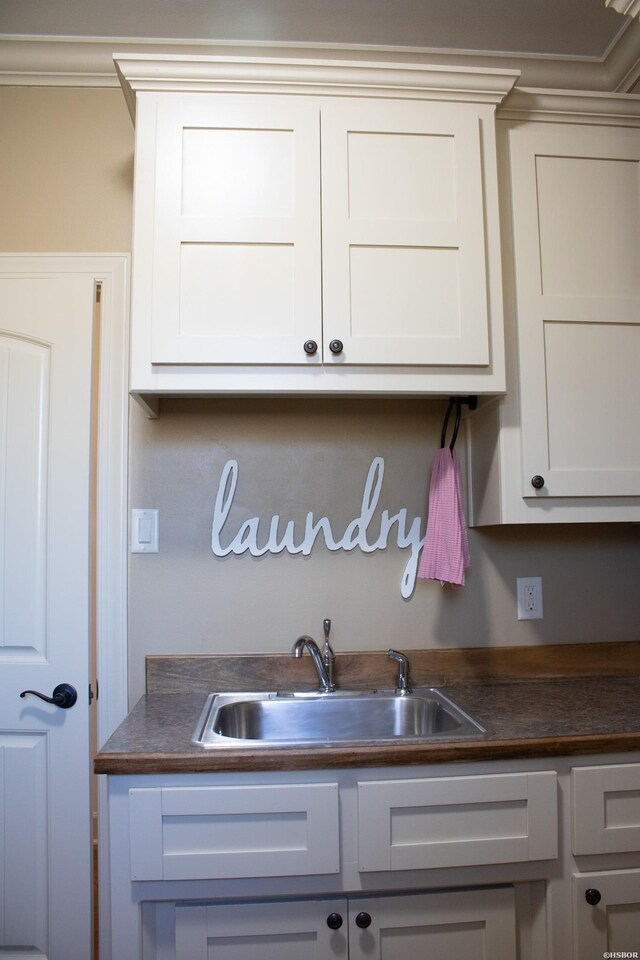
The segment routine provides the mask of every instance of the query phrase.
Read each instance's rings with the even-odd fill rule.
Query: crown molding
[[[114,60],[131,114],[135,116],[135,99],[140,92],[273,92],[277,93],[364,96],[407,96],[418,99],[436,99],[499,104],[513,87],[520,75],[517,71],[410,64],[291,59],[213,57],[209,56],[165,56],[115,53]]]
[[[497,118],[517,121],[538,120],[553,122],[569,122],[580,123],[597,122],[601,124],[616,126],[640,126],[640,95],[613,93],[595,93],[590,91],[554,90],[527,88],[518,88],[509,94],[497,112]]]
[[[530,87],[624,92],[631,90],[640,78],[640,21],[630,21],[603,58],[574,58],[523,56],[506,53],[492,53],[404,47],[283,43],[276,44],[223,41],[166,41],[120,38],[74,38],[0,35],[0,85],[117,87],[119,82],[113,62],[113,54],[166,57],[181,56],[213,56],[255,59],[265,58],[332,61],[367,62],[438,66],[460,69],[521,72],[521,84]]]
[[[603,61],[603,67],[607,80],[606,89],[613,92],[628,93],[632,91],[640,76],[640,22],[629,20],[623,32],[619,34],[615,42],[607,53]],[[534,86],[532,83],[526,86]]]
[[[605,6],[610,7],[620,13],[631,17],[640,16],[640,0],[605,0]]]

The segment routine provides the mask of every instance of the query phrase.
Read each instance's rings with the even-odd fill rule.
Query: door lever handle
[[[73,686],[67,683],[63,683],[56,686],[51,697],[34,690],[25,690],[20,693],[20,697],[23,698],[28,694],[34,695],[48,703],[54,704],[63,709],[67,709],[73,706],[77,700],[77,691]]]

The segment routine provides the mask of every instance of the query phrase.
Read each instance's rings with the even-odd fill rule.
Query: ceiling
[[[0,40],[37,41],[43,52],[43,38],[78,45],[78,37],[104,44],[113,38],[130,43],[170,42],[203,44],[212,41],[278,45],[386,47],[445,56],[489,57],[523,62],[529,70],[534,59],[562,64],[577,77],[604,65],[623,44],[628,49],[632,37],[636,59],[640,63],[640,23],[605,7],[605,0],[0,0]],[[606,89],[616,89],[607,81],[594,85]]]
[[[227,40],[384,45],[434,48],[461,51],[484,51],[580,57],[602,57],[629,22],[614,10],[605,8],[604,0],[416,0],[0,0],[0,34],[79,37],[102,37],[198,40]]]

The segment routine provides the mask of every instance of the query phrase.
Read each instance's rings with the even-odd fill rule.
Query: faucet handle
[[[329,641],[329,636],[331,628],[331,620],[327,618],[323,620],[324,641],[323,658],[329,681],[332,689],[335,689],[334,668],[334,663],[335,655]]]
[[[408,684],[408,676],[410,667],[408,658],[402,653],[393,649],[388,649],[388,657],[398,662],[399,666],[398,684],[396,690],[396,694],[403,696],[412,692]]]
[[[323,619],[324,647],[323,654],[326,661],[332,660],[334,656],[334,653],[329,641],[329,637],[332,623],[331,619]]]

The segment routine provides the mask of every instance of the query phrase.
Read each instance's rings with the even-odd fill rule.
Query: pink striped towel
[[[444,446],[438,450],[433,460],[430,485],[427,529],[417,574],[419,578],[440,580],[443,586],[446,582],[462,586],[465,582],[465,571],[470,564],[466,521],[462,502],[460,464],[457,452]]]

